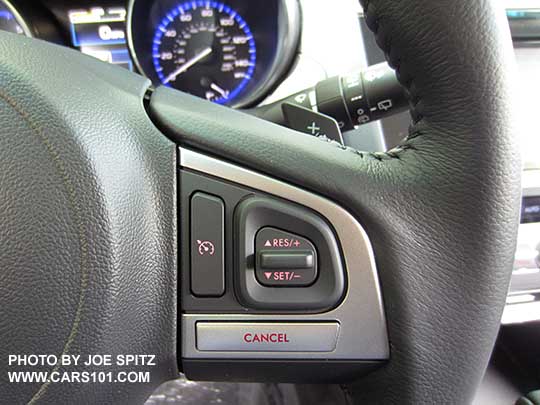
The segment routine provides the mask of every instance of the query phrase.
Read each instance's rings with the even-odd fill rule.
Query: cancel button
[[[311,323],[250,323],[220,322],[198,322],[196,326],[197,342],[197,349],[201,351],[229,351],[244,352],[248,351],[269,352],[330,352],[335,349],[339,331],[339,324],[335,322]]]

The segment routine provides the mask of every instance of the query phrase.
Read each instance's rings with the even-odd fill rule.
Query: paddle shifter
[[[367,123],[387,117],[405,110],[408,106],[405,91],[398,81],[395,72],[385,62],[370,67],[363,71],[341,76],[335,76],[320,82],[313,87],[297,93],[280,101],[253,109],[248,111],[263,119],[274,122],[313,136],[326,136],[342,143],[341,133]]]

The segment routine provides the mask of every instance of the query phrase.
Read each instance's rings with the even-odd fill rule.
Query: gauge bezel
[[[0,0],[0,3],[5,5],[8,10],[12,13],[16,21],[22,29],[25,36],[32,38],[33,36],[32,29],[31,31],[30,27],[26,21],[22,16],[18,10],[11,4],[9,0]]]
[[[238,100],[232,102],[229,106],[233,108],[239,108],[250,107],[256,105],[270,94],[281,82],[289,71],[295,60],[300,42],[301,30],[301,10],[298,0],[276,0],[278,12],[277,19],[278,17],[277,25],[278,29],[277,36],[278,40],[275,52],[276,54],[263,76],[259,81],[245,96]],[[137,2],[145,0],[129,0],[127,12],[126,26],[127,40],[128,48],[137,71],[148,78],[153,77],[143,67],[134,45],[133,22],[134,7]],[[254,32],[253,25],[250,29]]]
[[[262,80],[259,84],[244,101],[242,107],[253,107],[257,105],[270,95],[279,85],[284,80],[294,64],[299,48],[302,29],[301,7],[298,0],[279,0],[278,5],[278,36],[279,40],[277,44],[276,55],[266,74],[266,80]]]

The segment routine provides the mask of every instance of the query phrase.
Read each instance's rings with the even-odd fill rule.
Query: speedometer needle
[[[210,88],[219,93],[222,97],[227,98],[228,98],[229,92],[223,89],[216,84],[214,83],[213,82],[210,86]]]
[[[212,53],[212,48],[208,47],[189,60],[184,64],[174,71],[168,76],[167,76],[163,82],[165,84],[169,83],[170,81],[175,80],[177,76],[183,73],[191,67]]]

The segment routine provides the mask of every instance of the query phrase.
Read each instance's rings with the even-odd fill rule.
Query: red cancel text
[[[286,333],[245,333],[243,336],[243,340],[247,343],[289,343],[288,337]]]

